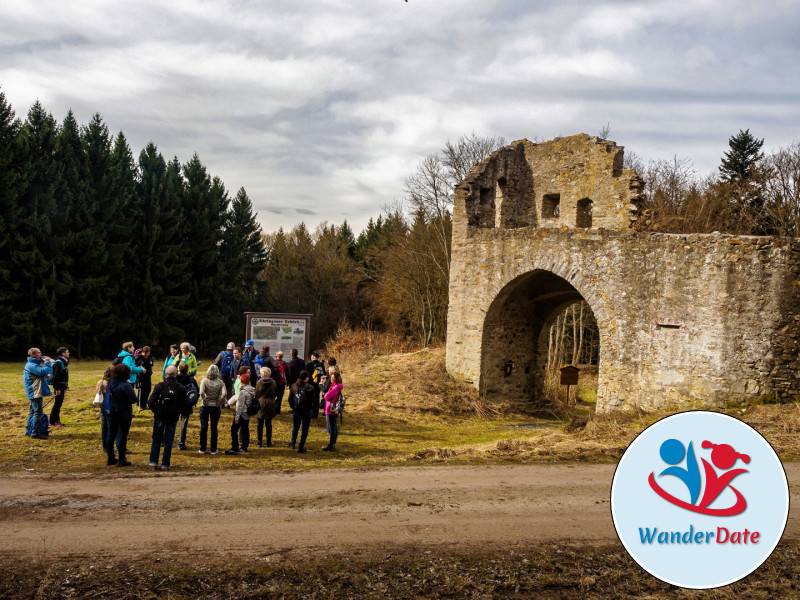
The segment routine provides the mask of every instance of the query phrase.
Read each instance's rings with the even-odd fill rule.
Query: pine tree
[[[356,244],[356,240],[352,230],[346,220],[345,220],[339,228],[337,233],[338,249],[340,253],[351,258],[355,256]]]
[[[227,298],[222,305],[228,307],[228,330],[238,331],[244,329],[244,312],[248,310],[257,310],[263,308],[264,283],[259,277],[267,263],[267,253],[264,245],[262,231],[254,213],[252,203],[243,187],[237,193],[230,206],[222,247],[222,254],[225,266],[225,289],[230,290]]]
[[[218,317],[219,305],[217,293],[225,284],[224,263],[225,257],[219,256],[223,230],[227,205],[227,195],[220,181],[214,183],[196,153],[184,166],[185,190],[183,198],[183,210],[182,237],[183,251],[189,258],[190,283],[189,287],[191,312],[186,327],[190,339],[201,351],[209,349],[207,345],[223,325]]]
[[[136,188],[139,175],[137,166],[124,134],[121,132],[115,137],[110,160],[108,221],[106,228],[106,266],[109,276],[104,294],[109,298],[110,310],[113,317],[113,323],[103,334],[103,348],[105,352],[112,354],[119,350],[120,343],[130,338],[138,319],[136,301],[133,294],[140,284],[137,272],[134,268],[136,257],[136,248],[138,229],[141,218],[141,211],[136,193]]]
[[[73,288],[70,300],[73,339],[79,355],[90,353],[96,355],[103,352],[106,334],[115,328],[116,319],[111,300],[109,282],[114,271],[109,268],[113,263],[109,249],[112,245],[110,230],[117,206],[112,195],[112,165],[111,142],[108,130],[99,114],[95,114],[89,124],[82,131],[81,138],[85,168],[84,205],[75,208],[71,215],[73,264]]]
[[[769,234],[768,218],[764,213],[764,185],[766,177],[766,171],[763,167],[764,154],[761,150],[765,140],[755,138],[747,128],[729,139],[730,150],[725,153],[719,168],[723,181],[719,191],[723,197],[729,197],[728,204],[733,208],[739,222],[748,224],[749,233],[757,235]]]
[[[761,150],[765,139],[757,139],[746,129],[729,138],[729,151],[725,152],[719,170],[724,181],[735,182],[750,179],[754,174],[765,156]]]
[[[179,167],[172,162],[168,165],[153,143],[149,143],[140,154],[139,161],[140,178],[137,187],[137,202],[140,209],[133,265],[139,284],[132,294],[134,309],[137,315],[136,334],[138,340],[164,348],[167,344],[182,341],[184,331],[182,326],[190,312],[187,306],[189,298],[187,287],[188,273],[188,258],[181,244],[181,232],[183,185]]]
[[[56,336],[56,290],[63,257],[63,239],[56,234],[52,223],[62,217],[55,197],[61,175],[61,170],[55,156],[58,127],[54,117],[37,101],[30,109],[20,133],[23,179],[19,199],[21,213],[12,245],[11,260],[12,277],[20,282],[20,292],[11,308],[9,317],[19,347],[36,345],[47,348],[59,343]]]
[[[21,281],[12,274],[11,259],[17,227],[21,218],[18,194],[21,182],[19,136],[20,125],[11,106],[7,101],[4,93],[0,90],[0,306],[7,307],[18,303]],[[14,348],[15,334],[11,326],[11,320],[7,317],[0,320],[0,354],[9,355]]]
[[[56,157],[61,169],[58,192],[59,217],[54,227],[54,234],[63,239],[63,263],[59,275],[57,310],[58,332],[62,343],[74,346],[79,357],[84,353],[84,337],[91,337],[99,324],[96,320],[98,309],[102,312],[103,299],[98,297],[104,278],[104,265],[95,264],[104,260],[103,240],[94,230],[97,217],[93,199],[90,195],[88,165],[78,125],[70,109],[62,124],[56,143]],[[90,339],[89,348],[93,345]]]

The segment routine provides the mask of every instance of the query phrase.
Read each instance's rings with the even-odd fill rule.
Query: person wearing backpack
[[[52,382],[54,400],[49,419],[49,426],[56,428],[64,427],[60,419],[61,408],[68,388],[69,376],[68,368],[70,353],[66,347],[59,347],[56,351],[57,358],[52,364],[53,369]]]
[[[238,395],[231,397],[228,402],[228,406],[234,409],[235,413],[231,429],[231,448],[224,453],[228,455],[237,455],[247,451],[249,444],[249,419],[252,414],[256,414],[258,409],[255,400],[255,391],[249,380],[249,374],[245,373],[239,376],[241,384],[241,389]],[[242,441],[241,448],[239,442],[240,436]]]
[[[210,420],[211,428],[210,453],[214,455],[218,454],[218,424],[222,409],[228,397],[225,384],[221,378],[219,368],[213,363],[208,369],[206,376],[201,380],[199,388],[200,416],[200,444],[199,453],[207,453],[207,439]]]
[[[298,431],[302,431],[299,445],[297,448],[298,453],[306,453],[305,446],[311,421],[314,389],[309,382],[309,374],[305,371],[301,371],[298,378],[293,395],[294,403],[293,425],[291,442],[288,446],[293,450],[295,447]]]
[[[138,402],[130,381],[131,373],[129,367],[123,362],[114,366],[112,370],[112,378],[109,384],[109,422],[107,456],[108,454],[107,466],[116,464],[121,467],[129,466],[131,463],[126,460],[127,446],[127,440],[133,415],[132,406]],[[114,456],[114,447],[115,443],[119,457]]]
[[[234,350],[235,346],[234,342],[229,342],[224,350],[218,354],[213,363],[219,370],[220,376],[227,390],[227,398],[233,394],[233,380],[235,376],[235,372],[232,367],[234,356]]]
[[[257,444],[259,448],[263,446],[263,436],[264,430],[266,427],[266,447],[272,447],[273,419],[275,415],[275,407],[276,401],[277,385],[271,376],[271,370],[267,367],[262,367],[260,371],[261,376],[255,387],[255,395],[260,407],[257,422]]]
[[[313,417],[315,421],[318,417],[320,412],[321,398],[320,394],[321,390],[321,385],[325,376],[325,369],[324,364],[320,359],[319,352],[311,352],[311,359],[307,365],[305,370],[310,374],[310,380],[315,389],[313,408]]]
[[[115,360],[113,361],[113,365],[124,364],[127,366],[130,373],[129,378],[129,382],[133,387],[137,382],[138,378],[145,370],[141,367],[136,365],[136,362],[133,354],[135,346],[133,341],[123,343],[122,349]]]
[[[187,396],[187,400],[181,412],[181,426],[179,442],[179,450],[183,451],[187,450],[186,441],[189,423],[194,407],[197,403],[199,398],[198,386],[194,377],[190,375],[190,369],[188,363],[182,362],[178,369],[177,382],[184,386]]]
[[[166,379],[157,385],[148,401],[147,407],[153,412],[154,417],[152,439],[149,460],[149,467],[159,468],[158,462],[161,444],[164,448],[160,470],[169,470],[172,449],[177,422],[179,417],[184,410],[188,401],[186,388],[176,380],[177,371],[174,366],[169,366],[166,371]]]
[[[35,439],[46,439],[48,435],[48,420],[43,411],[44,398],[51,395],[47,379],[53,375],[52,359],[42,357],[41,349],[33,347],[28,350],[26,363],[23,372],[23,382],[26,395],[29,401],[29,414],[27,422],[25,435]]]
[[[177,368],[180,361],[179,350],[178,346],[175,344],[171,344],[169,348],[169,354],[164,361],[162,368],[162,380],[166,379],[166,371],[169,366],[174,366]]]
[[[338,424],[337,420],[341,412],[341,404],[343,385],[341,375],[335,367],[330,367],[328,379],[331,383],[324,397],[325,403],[325,413],[329,435],[329,444],[321,449],[325,451],[334,451],[338,435]]]

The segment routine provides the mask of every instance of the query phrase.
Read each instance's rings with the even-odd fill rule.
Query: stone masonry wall
[[[627,407],[653,408],[668,402],[699,401],[716,403],[765,397],[796,398],[800,393],[800,239],[719,235],[678,235],[630,231],[630,219],[635,219],[638,189],[635,177],[620,170],[621,150],[612,145],[605,172],[598,171],[589,177],[567,158],[545,160],[548,142],[529,149],[527,140],[501,150],[502,164],[494,164],[492,158],[478,166],[457,191],[454,214],[446,367],[451,374],[466,379],[487,393],[535,399],[541,384],[543,366],[540,335],[547,318],[562,304],[583,296],[595,314],[600,332],[598,412]],[[562,207],[584,195],[594,199],[593,228],[577,229],[563,221],[559,228],[538,226],[539,214],[506,190],[525,190],[525,197],[539,199],[541,194],[562,192]],[[496,207],[483,196],[484,212],[475,211],[490,181],[504,177],[499,204],[515,202],[516,215],[496,218]],[[586,155],[606,148],[587,136],[573,136],[565,147],[584,144],[588,149],[570,154],[586,165]],[[568,161],[571,175],[553,178],[560,161]],[[596,222],[615,223],[616,231],[594,227]],[[529,173],[520,159],[519,147],[525,149]],[[536,165],[551,164],[544,176],[536,170]],[[509,375],[502,370],[508,360],[515,366]]]

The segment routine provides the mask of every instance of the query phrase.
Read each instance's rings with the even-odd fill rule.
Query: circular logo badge
[[[780,540],[788,518],[789,490],[785,472],[773,448],[758,432],[738,419],[719,413],[703,411],[690,411],[669,416],[648,427],[626,449],[615,471],[611,491],[612,518],[620,540],[631,557],[646,571],[667,583],[686,588],[705,589],[728,585],[750,574],[768,558]]]

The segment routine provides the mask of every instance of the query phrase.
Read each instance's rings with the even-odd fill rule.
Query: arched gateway
[[[608,141],[581,134],[537,144],[523,139],[503,148],[475,167],[457,190],[454,211],[446,365],[451,374],[466,379],[488,394],[540,402],[544,363],[542,333],[549,318],[563,306],[583,298],[595,316],[600,336],[598,411],[606,411],[621,407],[654,407],[669,401],[723,402],[768,396],[793,400],[800,392],[800,239],[746,236],[658,234],[631,230],[638,215],[640,183],[632,171],[622,168],[623,149]]]

